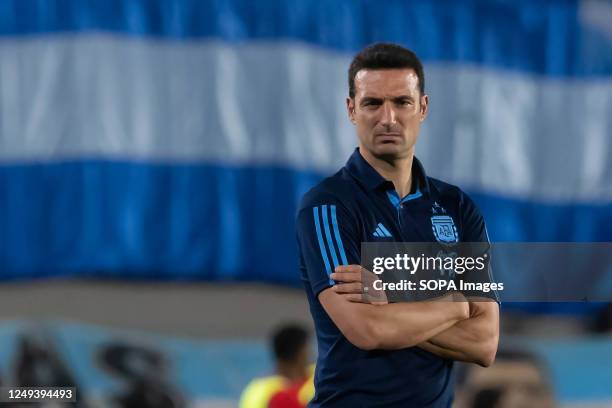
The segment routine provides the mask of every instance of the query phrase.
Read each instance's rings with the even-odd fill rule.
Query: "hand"
[[[358,265],[342,265],[335,268],[335,272],[331,274],[331,278],[337,282],[333,287],[334,291],[352,302],[363,303],[368,303],[376,305],[388,304],[388,301],[384,290],[375,290],[373,285],[374,281],[379,280],[379,276],[371,272]]]
[[[460,316],[462,316],[461,320],[469,319],[469,318],[473,317],[473,310],[472,303],[468,301],[462,293],[457,291],[454,291],[449,293],[445,296],[439,299],[443,300],[445,299],[456,303],[458,305],[460,312]]]

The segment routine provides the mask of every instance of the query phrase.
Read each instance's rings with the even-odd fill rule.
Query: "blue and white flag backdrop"
[[[416,150],[430,174],[468,190],[485,213],[492,241],[612,241],[612,3],[604,1],[442,1],[438,2],[354,0],[225,0],[68,0],[60,2],[9,0],[0,2],[0,276],[5,279],[50,276],[81,276],[298,282],[293,218],[300,196],[323,176],[340,168],[356,144],[354,132],[345,114],[346,72],[353,53],[375,41],[395,41],[415,50],[424,61],[432,109]]]

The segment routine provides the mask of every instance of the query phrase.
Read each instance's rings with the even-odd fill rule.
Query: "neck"
[[[286,378],[290,381],[293,382],[301,380],[306,377],[306,373],[303,367],[298,365],[279,362],[277,365],[277,373],[281,376]]]
[[[412,164],[414,156],[414,147],[410,149],[409,153],[405,157],[389,159],[375,156],[360,145],[359,150],[363,158],[385,179],[391,181],[394,185],[396,190],[400,197],[404,197],[410,193],[412,184]]]

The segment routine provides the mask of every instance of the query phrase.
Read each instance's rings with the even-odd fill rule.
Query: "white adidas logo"
[[[392,235],[382,223],[378,223],[378,224],[375,231],[374,230],[373,236],[378,237],[387,237],[392,238]]]

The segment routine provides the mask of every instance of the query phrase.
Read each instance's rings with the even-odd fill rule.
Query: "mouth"
[[[402,135],[400,133],[390,132],[386,132],[382,133],[379,133],[375,134],[375,138],[380,142],[385,143],[394,143],[399,141],[402,139]]]

